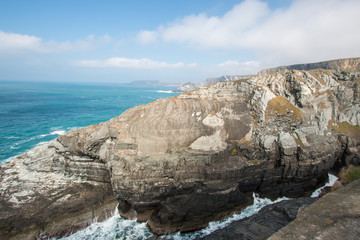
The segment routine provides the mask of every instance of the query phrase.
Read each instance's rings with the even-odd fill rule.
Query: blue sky
[[[114,1],[72,0],[50,1],[0,0],[0,80],[26,80],[80,82],[127,82],[137,80],[190,81],[201,81],[209,77],[215,77],[227,74],[253,74],[264,68],[287,64],[301,63],[360,56],[360,13],[360,1],[356,0],[253,0],[237,1],[233,0],[151,1]]]

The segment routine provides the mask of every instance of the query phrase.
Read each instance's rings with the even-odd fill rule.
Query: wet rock
[[[206,240],[235,239],[264,240],[270,237],[276,232],[296,218],[298,211],[306,207],[317,200],[316,198],[300,198],[298,199],[281,201],[281,202],[269,205],[260,210],[259,213],[255,214],[250,217],[239,220],[232,223],[228,226],[222,229],[217,230],[202,239]]]
[[[345,239],[354,240],[359,239],[360,233],[360,207],[359,203],[360,195],[360,180],[356,180],[337,190],[327,194],[311,205],[300,212],[295,220],[269,238],[269,240],[292,239],[341,239]]]

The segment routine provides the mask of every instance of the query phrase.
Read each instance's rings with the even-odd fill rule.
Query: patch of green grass
[[[305,146],[302,141],[300,137],[296,131],[295,133],[296,137],[295,140],[298,145],[299,145],[303,148],[305,148]]]
[[[340,178],[345,180],[351,182],[355,180],[360,178],[360,167],[356,167],[352,165],[351,165],[347,168],[342,170],[339,174]]]
[[[337,122],[332,119],[328,121],[330,126],[335,132],[341,133],[348,136],[356,138],[360,138],[360,127],[357,125],[352,125],[346,121],[342,122]]]
[[[289,102],[286,98],[281,96],[277,96],[269,101],[265,113],[266,119],[269,119],[273,117],[276,113],[282,115],[287,115],[293,120],[299,119],[302,120],[303,116],[301,110]]]

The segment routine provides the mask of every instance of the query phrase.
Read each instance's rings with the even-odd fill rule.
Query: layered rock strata
[[[269,197],[285,196],[294,197],[302,196],[324,182],[329,169],[346,164],[360,164],[360,103],[359,88],[360,68],[357,60],[351,71],[325,70],[320,69],[309,71],[287,70],[236,81],[222,82],[167,99],[159,100],[150,104],[138,106],[107,122],[72,131],[48,143],[34,149],[1,166],[0,187],[1,191],[0,210],[6,213],[0,216],[0,230],[8,234],[19,232],[24,228],[35,229],[40,226],[45,230],[55,218],[65,218],[68,211],[75,213],[99,205],[115,196],[118,202],[121,214],[126,217],[137,217],[139,221],[147,221],[153,232],[163,234],[179,230],[184,232],[204,227],[211,220],[224,216],[227,212],[250,203],[253,191]],[[19,227],[16,222],[24,216],[22,212],[27,212],[27,218],[34,226],[23,224]]]

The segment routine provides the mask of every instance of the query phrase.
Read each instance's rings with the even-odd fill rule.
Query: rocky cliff
[[[305,71],[317,69],[333,70],[350,72],[354,71],[358,71],[359,67],[359,58],[348,58],[346,59],[341,59],[326,61],[314,63],[300,64],[276,67],[274,68],[264,69],[259,72],[260,75],[265,74],[273,73],[285,70],[307,70]]]
[[[231,81],[243,79],[249,78],[252,76],[250,75],[224,75],[224,76],[213,78],[207,78],[203,83],[202,81],[201,86],[206,86],[220,82],[227,81]]]
[[[251,195],[254,191],[269,197],[285,196],[294,197],[302,196],[324,182],[329,170],[347,164],[360,164],[360,78],[359,59],[350,61],[351,68],[337,68],[333,70],[318,69],[309,71],[287,70],[236,81],[221,82],[174,97],[135,107],[108,122],[69,132],[16,158],[1,166],[0,191],[0,234],[9,237],[28,231],[34,234],[55,234],[65,230],[61,224],[54,224],[55,219],[62,220],[90,212],[95,215],[100,207],[116,198],[122,215],[126,217],[137,217],[139,221],[147,221],[153,232],[161,234],[177,231],[191,231],[205,226],[211,220],[224,216],[230,211],[240,208],[251,202]]]

